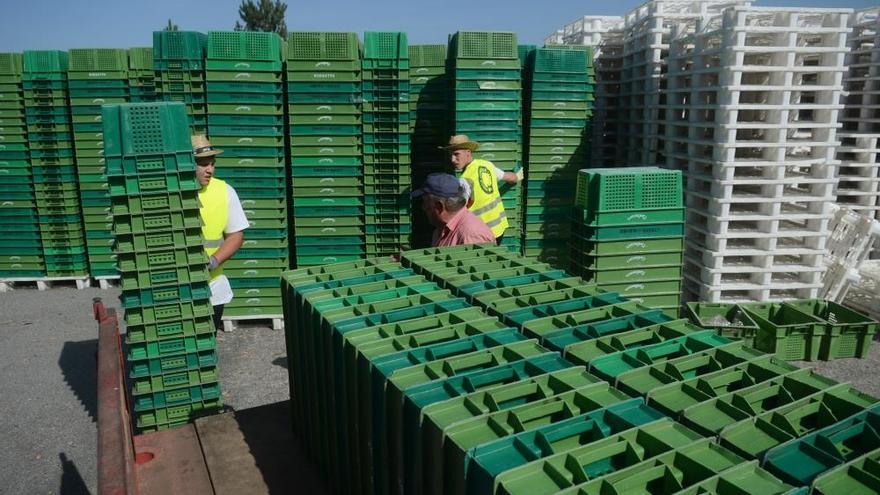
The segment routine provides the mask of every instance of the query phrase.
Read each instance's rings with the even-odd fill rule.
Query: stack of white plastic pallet
[[[843,81],[846,94],[840,120],[843,126],[838,134],[841,144],[838,148],[837,159],[841,162],[838,175],[837,203],[872,218],[878,218],[880,181],[880,164],[877,160],[880,131],[880,106],[875,102],[880,88],[880,9],[872,8],[854,13],[850,22],[851,30],[848,43],[850,50],[846,58],[847,71]]]
[[[619,148],[618,162],[630,166],[663,164],[662,127],[665,119],[662,108],[665,104],[666,72],[666,62],[673,27],[685,31],[692,31],[700,18],[713,14],[718,14],[725,8],[735,5],[748,6],[750,2],[744,1],[691,0],[682,1],[652,0],[626,14],[624,24],[624,48],[620,92],[620,105],[621,125],[617,131],[624,139]]]
[[[543,42],[545,46],[553,45],[562,44],[564,43],[563,34],[563,30],[557,30],[552,34],[546,37]]]
[[[593,119],[593,143],[589,167],[612,167],[618,165],[617,156],[621,134],[618,132],[619,116],[620,82],[623,63],[623,17],[613,17],[585,16],[580,21],[580,36],[585,44],[594,45],[594,65],[596,77],[595,97]]]
[[[564,26],[562,35],[562,43],[569,45],[585,45],[598,47],[605,38],[605,34],[611,31],[620,30],[623,18],[619,16],[582,16]]]
[[[688,218],[685,285],[691,297],[704,301],[761,301],[816,297],[822,286],[823,263],[837,163],[834,159],[846,45],[848,9],[788,9],[735,6],[702,20],[695,35],[677,30],[669,58],[669,104],[666,109],[665,142],[666,167],[685,170]]]

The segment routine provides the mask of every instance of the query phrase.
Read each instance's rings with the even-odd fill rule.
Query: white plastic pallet
[[[685,254],[700,266],[710,269],[720,269],[730,267],[747,267],[758,270],[774,267],[812,267],[823,266],[825,250],[792,250],[787,252],[751,250],[716,252],[702,248],[689,242],[685,249]]]
[[[233,332],[238,326],[238,322],[245,321],[254,323],[265,322],[267,326],[271,326],[273,330],[282,330],[284,321],[283,315],[255,315],[253,316],[226,316],[222,317],[223,329],[226,332]]]
[[[89,277],[58,277],[28,278],[0,278],[0,293],[11,291],[26,286],[34,286],[38,290],[42,291],[51,288],[58,288],[62,286],[73,287],[79,290],[91,287],[91,282]]]
[[[773,265],[761,268],[747,265],[731,265],[720,268],[709,268],[702,266],[701,261],[689,257],[685,257],[684,271],[697,281],[710,286],[737,287],[758,287],[782,285],[790,287],[822,287],[822,275],[826,268],[820,263],[816,266],[782,265]]]
[[[730,303],[759,301],[763,302],[788,300],[793,299],[815,299],[821,289],[821,284],[814,286],[807,286],[792,284],[779,284],[771,286],[758,286],[751,284],[746,284],[718,286],[710,286],[701,282],[689,274],[685,274],[684,283],[686,294],[686,300],[708,302],[725,302]]]
[[[776,251],[785,252],[785,250],[824,250],[826,245],[827,233],[811,233],[807,232],[783,234],[771,234],[750,232],[737,235],[726,235],[710,233],[690,226],[686,226],[686,237],[689,242],[708,250],[719,252],[735,252],[739,250],[757,250],[771,252]]]

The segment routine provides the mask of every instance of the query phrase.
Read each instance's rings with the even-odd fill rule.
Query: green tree
[[[235,30],[240,30],[274,32],[278,34],[283,38],[286,38],[287,32],[285,17],[287,5],[280,0],[242,0],[239,10],[239,15],[241,19],[241,24],[236,20]]]
[[[163,29],[166,31],[178,31],[179,29],[177,25],[173,23],[171,19],[169,17],[166,27]]]

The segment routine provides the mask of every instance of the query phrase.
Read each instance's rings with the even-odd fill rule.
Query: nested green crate
[[[167,357],[132,361],[128,361],[129,373],[130,378],[134,379],[151,376],[156,376],[168,373],[196,370],[202,368],[212,367],[217,365],[217,355],[214,349],[191,354],[187,354]]]
[[[196,334],[192,336],[177,337],[156,341],[127,342],[126,359],[129,361],[140,361],[148,359],[162,358],[181,355],[198,353],[216,348],[216,340],[213,332],[209,333]]]
[[[512,434],[519,433],[585,414],[631,398],[603,383],[598,383],[556,396],[455,424],[444,430],[443,459],[426,469],[423,486],[426,492],[437,493],[460,493],[464,492],[465,462],[468,451],[478,446]]]
[[[665,323],[652,325],[627,331],[623,331],[567,345],[564,350],[565,358],[576,364],[588,365],[594,359],[601,356],[612,354],[622,351],[659,343],[681,337],[699,330],[682,320],[675,320]],[[610,318],[606,321],[600,320],[590,325],[602,331],[614,332],[621,326],[625,327],[632,324],[628,317]]]
[[[722,352],[732,356],[723,362],[729,363],[735,359],[745,357],[746,360],[728,367],[709,373],[660,386],[647,392],[646,399],[651,406],[674,418],[678,417],[681,412],[688,407],[794,372],[806,373],[782,360],[770,355],[756,355],[748,356],[741,344],[733,344],[720,348]]]
[[[383,67],[366,62],[370,61],[387,60],[408,61],[409,57],[408,48],[407,37],[406,33],[400,32],[364,32],[364,49],[363,54],[364,64],[364,68],[374,68]],[[408,68],[408,63],[406,67],[400,66],[400,68]]]
[[[877,403],[879,399],[855,390],[849,385],[841,384],[821,393],[795,401],[774,411],[764,413],[725,428],[719,433],[719,443],[746,458],[761,459],[768,450],[781,444],[832,425],[861,412]]]
[[[580,313],[579,319],[590,319],[605,316],[609,318],[559,329],[543,334],[542,345],[561,352],[570,346],[581,342],[664,323],[674,320],[657,309],[638,312],[642,308],[634,307],[628,302],[605,309],[599,308],[595,311]],[[630,308],[636,312],[622,316],[616,316],[622,313],[630,312]],[[590,313],[593,316],[585,316]],[[531,333],[535,330],[527,330]]]
[[[218,382],[158,392],[132,397],[133,404],[133,408],[136,413],[154,409],[164,408],[172,406],[194,403],[198,403],[207,400],[220,399],[220,386]]]
[[[133,396],[137,396],[194,386],[205,385],[218,382],[219,374],[216,367],[209,367],[207,368],[166,374],[157,376],[143,377],[138,379],[132,380],[132,385],[131,392]]]
[[[72,72],[127,72],[129,64],[127,50],[121,49],[101,48],[103,49],[72,49],[68,51],[69,59],[69,65],[68,70]],[[102,77],[105,79],[110,79],[110,77]]]
[[[880,449],[876,449],[818,477],[814,482],[812,486],[816,493],[877,493],[880,489]]]
[[[638,428],[639,436],[626,436],[633,439],[649,437],[648,432],[668,431],[672,428],[684,429],[667,420],[638,399],[630,399],[595,411],[477,446],[469,451],[466,460],[465,493],[498,493],[502,489],[515,494],[516,490],[504,485],[504,480],[522,480],[534,483],[539,474],[532,471],[546,465],[543,461],[559,460],[566,453],[579,451],[584,447],[613,436],[620,440],[619,434]],[[666,435],[666,443],[672,440]]]
[[[739,421],[751,418],[763,413],[775,410],[786,405],[829,389],[839,384],[835,381],[817,374],[809,369],[803,369],[762,382],[755,385],[690,406],[680,412],[680,422],[706,436],[715,436],[726,427]]]
[[[675,493],[682,495],[696,495],[701,494],[728,495],[738,493],[743,493],[769,495],[773,494],[796,495],[803,495],[807,493],[805,488],[797,488],[787,484],[758,466],[757,461],[752,461],[744,464],[739,465],[707,479],[689,488]]]
[[[617,471],[701,440],[700,435],[668,419],[661,419],[633,429],[615,433],[599,440],[569,449],[555,449],[544,457],[499,474],[492,485],[496,493],[540,495],[555,493]],[[474,455],[489,457],[496,445],[503,445],[504,440],[477,447],[471,451]],[[476,490],[484,485],[468,485],[468,493],[481,493]],[[510,453],[517,456],[527,456],[529,451]],[[479,464],[474,475],[483,475]],[[624,402],[608,408],[621,407],[630,403]],[[497,459],[498,464],[509,462],[505,459]],[[472,480],[469,468],[468,483]],[[542,446],[541,452],[547,448]]]
[[[421,410],[419,424],[411,427],[410,431],[419,433],[410,438],[404,438],[405,451],[413,453],[404,459],[404,478],[413,480],[404,484],[418,489],[426,469],[437,462],[442,462],[441,457],[443,450],[444,430],[457,423],[474,419],[487,414],[517,407],[599,383],[599,379],[587,373],[583,367],[573,367],[520,381],[492,387],[452,399],[432,404]]]
[[[589,362],[590,371],[607,380],[614,381],[623,373],[654,364],[689,355],[730,343],[730,340],[716,335],[710,331],[691,333],[685,336],[648,346],[631,349],[593,359]]]
[[[144,433],[157,431],[189,423],[197,417],[208,414],[212,414],[220,409],[222,401],[218,398],[205,400],[198,402],[164,408],[159,408],[136,413],[135,415],[136,425],[139,430]]]
[[[824,473],[868,453],[877,452],[880,447],[878,406],[873,406],[868,409],[839,422],[769,450],[764,456],[763,467],[786,482],[799,486],[807,486]]]
[[[827,335],[827,329],[823,320],[803,312],[795,307],[782,303],[752,303],[741,306],[758,325],[759,329],[755,341],[756,347],[762,351],[774,353],[785,360],[814,360],[818,358],[822,339]]]
[[[758,331],[758,326],[741,306],[734,304],[697,302],[699,303],[687,303],[686,308],[686,316],[693,322],[701,327],[714,330],[720,335],[733,339],[741,339],[748,345],[753,345]]]
[[[661,486],[662,493],[675,493],[730,470],[736,466],[743,464],[745,460],[726,449],[706,439],[627,467],[606,476],[594,479],[578,486],[578,493],[597,495],[601,493],[644,493]]]

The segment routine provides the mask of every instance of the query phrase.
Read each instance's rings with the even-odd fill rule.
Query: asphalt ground
[[[92,316],[91,305],[93,297],[102,297],[108,307],[118,307],[118,290],[56,288],[45,291],[22,289],[0,294],[0,439],[0,493],[76,494],[97,492],[96,465],[96,375],[97,325]],[[269,325],[247,324],[230,333],[217,333],[223,402],[238,410],[289,399],[287,367],[283,331],[274,331]],[[836,380],[850,382],[862,391],[880,397],[880,346],[874,345],[866,359],[842,359],[829,362],[803,363]]]
[[[56,288],[45,291],[22,289],[0,294],[0,440],[0,493],[21,494],[65,494],[97,493],[97,396],[96,379],[97,325],[91,313],[92,298],[101,297],[107,307],[118,307],[119,290]],[[248,324],[231,333],[219,332],[217,336],[220,365],[220,376],[224,403],[239,410],[289,399],[287,367],[283,331],[272,330],[270,325]]]

